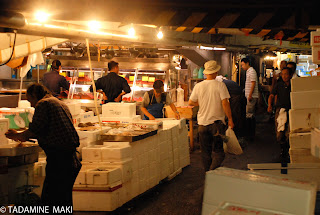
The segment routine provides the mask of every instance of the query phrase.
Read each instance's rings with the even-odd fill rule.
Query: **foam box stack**
[[[312,182],[303,182],[280,177],[246,171],[230,169],[221,167],[215,170],[206,172],[205,187],[203,201],[202,215],[208,215],[218,208],[221,202],[230,202],[243,205],[249,205],[256,208],[262,208],[275,211],[280,211],[286,213],[300,215],[300,214],[309,215],[314,214],[316,195],[317,185]]]
[[[78,116],[81,112],[81,103],[79,102],[67,100],[65,100],[65,103],[68,107],[72,116],[75,117],[73,116]]]
[[[319,127],[320,122],[320,98],[320,77],[303,77],[299,78],[291,79],[291,109],[289,112],[289,116],[290,138],[289,136],[291,163],[300,163],[315,162],[319,162],[318,159],[312,157],[311,150],[311,135],[310,130],[315,127]]]

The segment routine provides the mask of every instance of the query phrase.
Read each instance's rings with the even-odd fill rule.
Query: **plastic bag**
[[[224,151],[231,154],[239,155],[243,153],[243,151],[241,147],[233,130],[229,127],[226,131],[226,136],[228,137],[228,141],[224,143]]]

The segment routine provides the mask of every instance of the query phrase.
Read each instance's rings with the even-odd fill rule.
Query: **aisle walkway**
[[[200,215],[201,213],[203,189],[204,187],[204,180],[205,174],[201,162],[200,150],[196,150],[191,155],[191,165],[183,169],[182,173],[171,181],[160,184],[153,189],[127,203],[113,212],[75,212],[76,215],[87,215],[91,214],[100,215],[104,214],[111,215],[184,215]],[[262,115],[257,117],[257,132],[255,141],[247,144],[242,155],[237,156],[233,155],[227,155],[225,160],[223,166],[231,168],[241,169],[245,170],[248,163],[262,163],[279,162],[278,156],[281,148],[276,144],[273,130],[274,128],[273,123],[269,121],[268,115]]]

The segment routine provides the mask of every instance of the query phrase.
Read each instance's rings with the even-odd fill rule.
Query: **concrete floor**
[[[116,210],[112,212],[73,212],[77,215],[100,215],[104,214],[109,215],[151,215],[155,214],[170,215],[200,215],[202,206],[202,198],[204,186],[205,173],[202,167],[201,160],[200,150],[198,149],[191,153],[191,165],[183,169],[182,173],[170,181],[162,183],[145,193],[137,197]],[[275,143],[274,122],[269,120],[269,115],[265,114],[257,115],[257,123],[256,136],[255,140],[246,144],[242,155],[227,155],[225,161],[223,162],[223,166],[231,168],[246,170],[247,168],[247,164],[254,163],[272,163],[279,162],[280,147]]]

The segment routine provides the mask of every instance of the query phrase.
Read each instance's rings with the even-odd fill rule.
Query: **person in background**
[[[289,118],[288,113],[291,107],[290,94],[291,90],[291,86],[290,81],[294,72],[290,68],[286,67],[281,71],[282,81],[277,83],[271,93],[268,99],[268,112],[272,112],[272,104],[276,95],[277,97],[275,120],[275,124],[276,138],[281,147],[281,157],[282,161],[286,162],[290,162],[288,152],[290,147],[289,144]],[[286,119],[285,121],[278,119],[280,114],[282,114],[282,118]],[[280,124],[281,120],[284,123]]]
[[[157,118],[164,118],[163,109],[165,105],[169,105],[174,113],[175,113],[175,117],[176,119],[180,119],[180,115],[170,97],[168,93],[164,93],[164,85],[162,81],[160,80],[156,80],[153,85],[154,89],[144,94],[141,110],[144,115],[143,119],[150,120],[154,120]]]
[[[27,99],[35,109],[32,123],[28,124],[30,128],[18,134],[15,130],[10,130],[6,133],[6,137],[14,140],[23,142],[27,141],[31,138],[37,138],[39,145],[44,151],[47,157],[46,173],[41,198],[43,205],[51,207],[51,214],[52,212],[52,206],[72,206],[72,191],[75,180],[81,168],[81,164],[76,155],[76,149],[79,145],[79,137],[74,127],[72,117],[68,108],[63,102],[52,96],[48,90],[43,85],[35,83],[27,88]]]
[[[54,60],[52,63],[50,72],[46,72],[43,76],[42,82],[44,86],[48,89],[49,89],[53,96],[58,97],[63,90],[69,90],[70,85],[66,78],[59,74],[59,72],[61,69],[61,62],[58,60]]]
[[[196,84],[191,94],[189,101],[189,105],[194,106],[199,106],[199,109],[197,117],[199,126],[199,136],[201,148],[201,152],[203,164],[205,171],[212,170],[220,166],[225,157],[223,146],[223,140],[221,135],[225,135],[227,127],[225,123],[225,118],[227,115],[229,127],[233,128],[234,126],[230,105],[228,100],[230,97],[228,90],[225,84],[216,80],[217,73],[221,67],[216,61],[212,60],[205,63],[205,68],[203,73],[206,75],[206,80]]]
[[[242,68],[246,71],[245,93],[245,95],[246,99],[247,97],[246,114],[246,125],[247,132],[249,139],[253,139],[255,135],[255,126],[256,128],[255,113],[256,107],[259,95],[258,92],[258,85],[257,74],[254,68],[250,66],[250,62],[248,58],[244,58],[241,60],[241,64]]]
[[[283,59],[280,63],[280,70],[277,74],[275,70],[272,81],[272,85],[270,90],[271,92],[277,82],[283,81],[282,80],[281,73],[283,69],[283,68],[287,67],[287,62],[284,60]]]
[[[296,63],[291,61],[287,63],[287,67],[291,69],[293,73],[292,78],[300,77],[296,72]]]
[[[95,82],[96,88],[98,90],[102,90],[105,95],[105,103],[112,102],[121,102],[122,100],[122,96],[126,94],[131,92],[130,86],[128,84],[126,80],[122,77],[118,75],[119,71],[119,65],[118,63],[114,61],[110,61],[108,64],[108,69],[110,73],[107,75],[100,78]],[[91,93],[93,91],[93,87],[91,85],[90,89]]]
[[[246,104],[246,99],[240,86],[235,82],[231,80],[223,79],[223,84],[224,82],[226,86],[230,95],[230,97],[229,101],[232,114],[232,118],[235,126],[233,130],[238,138],[243,137],[244,137],[244,132],[246,113],[246,108],[245,110]]]

